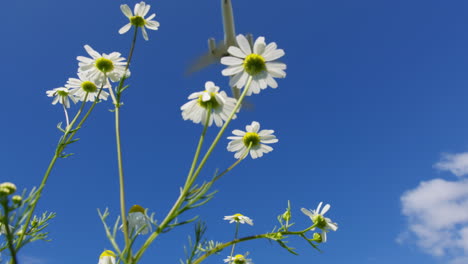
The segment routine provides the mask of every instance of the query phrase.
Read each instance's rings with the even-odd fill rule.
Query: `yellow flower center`
[[[101,57],[95,61],[95,67],[100,71],[104,73],[106,73],[111,72],[114,68],[113,62],[111,60]]]
[[[114,252],[110,250],[107,250],[103,252],[102,253],[100,256],[100,258],[107,257],[115,257],[115,253]]]
[[[130,18],[130,23],[135,26],[138,27],[143,27],[145,24],[145,20],[140,16],[134,16]]]
[[[236,264],[243,264],[247,261],[245,261],[245,257],[243,255],[239,254],[238,254],[234,256],[234,258],[233,262]]]
[[[261,55],[255,54],[249,54],[244,60],[243,65],[246,72],[252,76],[254,76],[266,70],[266,65],[265,60]]]
[[[64,97],[68,96],[69,93],[66,91],[62,90],[58,90],[57,89],[56,94],[62,97]]]
[[[145,211],[145,209],[139,205],[133,205],[129,211],[129,213],[133,213],[138,212],[144,213]]]
[[[315,224],[317,228],[322,229],[324,229],[327,225],[327,223],[325,219],[322,215],[318,214],[312,217],[312,219],[313,223]]]
[[[84,91],[89,93],[93,93],[97,91],[97,87],[93,82],[89,81],[84,81],[81,85],[81,87]]]
[[[251,147],[254,147],[260,144],[260,137],[257,133],[253,132],[247,132],[243,137],[243,142],[246,147],[248,147],[251,143]]]
[[[210,107],[212,108],[210,109],[215,109],[219,107],[220,105],[216,99],[215,97],[216,93],[212,92],[211,94],[210,92],[210,100],[206,101],[203,101],[202,99],[203,95],[200,95],[198,99],[198,104],[202,107],[206,109],[207,109]]]

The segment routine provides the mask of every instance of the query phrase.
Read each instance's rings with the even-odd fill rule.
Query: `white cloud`
[[[442,160],[435,164],[434,167],[438,169],[443,170],[449,171],[456,175],[456,176],[461,177],[467,175],[468,175],[468,152],[464,152],[466,153],[450,154],[448,153],[442,154]]]
[[[402,210],[403,215],[407,217],[408,223],[408,230],[404,232],[397,237],[397,242],[402,243],[414,239],[417,245],[426,252],[432,255],[447,258],[450,264],[464,264],[468,263],[468,179],[462,179],[451,181],[440,179],[435,179],[427,181],[423,181],[416,188],[407,191],[401,196]],[[441,170],[447,170],[459,177],[468,175],[468,153],[463,153],[459,154],[444,154],[441,161],[435,164],[434,167]]]

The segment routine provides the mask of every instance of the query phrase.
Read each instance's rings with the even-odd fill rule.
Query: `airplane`
[[[230,46],[238,46],[236,39],[235,26],[233,13],[231,0],[221,0],[222,15],[223,19],[224,36],[224,40],[217,43],[214,38],[208,38],[208,52],[197,59],[197,61],[189,68],[188,73],[192,73],[200,70],[212,64],[220,63],[221,58],[225,56],[229,56],[229,53],[227,51]],[[232,87],[232,96],[237,99],[240,97],[240,90],[236,87]],[[247,34],[246,37],[252,47],[253,45],[253,38],[252,34]]]

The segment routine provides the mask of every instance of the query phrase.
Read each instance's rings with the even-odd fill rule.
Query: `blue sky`
[[[240,113],[228,130],[242,129],[253,121],[259,121],[265,129],[274,129],[279,140],[274,151],[257,160],[247,159],[214,187],[220,192],[207,206],[187,214],[186,218],[198,215],[208,223],[207,238],[224,242],[232,238],[235,227],[222,220],[223,216],[239,212],[254,218],[255,226],[242,227],[241,234],[246,235],[270,231],[290,199],[297,227],[307,227],[309,219],[300,212],[301,207],[314,208],[321,200],[333,206],[327,215],[340,224],[339,231],[330,234],[321,254],[312,250],[299,240],[290,241],[302,255],[294,256],[263,240],[238,246],[239,253],[249,252],[254,263],[276,262],[337,264],[342,263],[467,263],[468,253],[468,168],[468,74],[468,3],[464,1],[407,0],[377,1],[366,0],[298,1],[254,1],[233,1],[237,32],[265,36],[267,42],[275,41],[286,52],[287,78],[280,80],[278,89],[269,89],[249,98],[256,108]],[[3,128],[0,132],[0,181],[14,181],[20,189],[38,185],[60,135],[54,126],[63,120],[62,108],[52,105],[44,91],[62,86],[69,77],[76,77],[77,57],[86,55],[82,45],[88,44],[100,52],[120,51],[127,58],[131,36],[116,33],[127,21],[119,9],[120,4],[134,5],[135,1],[48,1],[9,1],[4,4],[3,21],[8,21],[0,30],[3,63],[0,67],[4,92],[0,112]],[[189,77],[183,73],[195,58],[206,51],[206,41],[208,37],[223,38],[219,1],[148,1],[161,24],[160,31],[149,32],[150,42],[139,36],[122,111],[122,132],[129,205],[139,203],[162,219],[175,199],[189,167],[201,126],[182,120],[179,108],[189,94],[202,89],[205,81],[210,80],[228,90],[228,80],[220,74],[222,65],[214,65]],[[37,209],[58,212],[49,229],[53,243],[35,243],[21,252],[24,263],[96,263],[101,250],[110,248],[95,209],[108,207],[114,217],[118,215],[118,188],[111,103],[100,104],[78,136],[81,140],[67,150],[77,155],[58,161]],[[187,234],[193,227],[185,226],[159,238],[141,263],[176,262],[182,257]],[[233,154],[224,150],[228,141],[224,138],[200,178],[208,179],[217,168],[223,169],[234,162]],[[219,263],[230,253],[226,251],[206,263]],[[212,138],[218,130],[212,129],[208,136]]]

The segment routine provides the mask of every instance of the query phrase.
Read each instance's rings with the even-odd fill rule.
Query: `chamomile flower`
[[[321,238],[321,242],[326,242],[327,238],[326,233],[329,230],[336,231],[338,228],[338,224],[333,222],[330,218],[328,218],[324,217],[324,214],[329,210],[331,206],[327,203],[322,209],[321,207],[323,203],[324,202],[320,202],[316,209],[317,210],[308,210],[304,208],[300,209],[305,215],[309,216],[312,221],[316,227],[322,230]]]
[[[88,76],[89,79],[99,86],[102,84],[107,82],[106,76],[114,82],[120,81],[120,80],[126,73],[126,77],[130,76],[130,72],[125,70],[126,62],[119,52],[113,52],[109,54],[100,54],[88,45],[83,46],[91,57],[78,56],[77,59],[79,62],[79,72],[85,72]]]
[[[255,42],[252,50],[248,40],[245,36],[240,34],[236,38],[239,47],[232,46],[228,48],[228,52],[232,56],[228,56],[221,58],[221,63],[228,66],[228,67],[221,72],[225,76],[233,76],[230,80],[230,86],[241,88],[245,86],[249,76],[252,76],[252,81],[249,90],[247,91],[247,95],[258,94],[261,89],[265,89],[269,86],[276,89],[278,85],[274,78],[283,78],[287,75],[284,70],[286,69],[286,64],[275,61],[285,55],[283,49],[278,49],[275,41],[266,45],[264,36],[257,38]]]
[[[148,40],[148,36],[145,28],[152,30],[157,30],[160,24],[156,21],[152,19],[156,16],[154,13],[147,18],[144,18],[147,14],[151,6],[149,5],[142,1],[142,2],[135,4],[134,11],[134,15],[129,6],[125,4],[120,6],[121,10],[126,17],[131,21],[119,30],[119,34],[123,34],[129,31],[132,25],[136,27],[140,27],[142,31],[143,36],[145,40]]]
[[[115,264],[116,262],[116,257],[114,252],[110,250],[107,250],[103,251],[99,258],[99,260],[98,264]]]
[[[195,123],[200,123],[205,124],[208,116],[208,108],[211,112],[208,125],[211,126],[213,122],[219,127],[223,126],[223,121],[226,121],[229,117],[230,113],[234,110],[236,103],[236,99],[228,97],[224,91],[219,92],[219,88],[213,82],[209,81],[205,83],[205,91],[192,93],[188,98],[192,100],[186,103],[180,108],[182,111],[182,116],[184,120],[191,120]],[[232,118],[235,119],[236,115]]]
[[[232,223],[234,222],[244,224],[246,223],[252,226],[253,226],[253,220],[248,217],[243,215],[239,213],[237,213],[235,214],[230,216],[226,216],[222,219],[225,220],[231,221],[228,223]]]
[[[67,108],[71,107],[70,106],[70,100],[74,102],[75,103],[77,102],[77,98],[72,94],[71,93],[69,89],[65,87],[60,87],[47,91],[46,92],[47,96],[50,97],[54,97],[53,101],[52,102],[53,105],[57,104],[58,102],[62,104]]]
[[[246,125],[246,132],[239,130],[235,130],[232,132],[235,136],[228,137],[228,139],[231,139],[227,147],[227,151],[236,152],[234,157],[238,159],[242,157],[247,150],[250,145],[250,154],[253,159],[263,156],[263,153],[269,153],[274,149],[270,146],[265,144],[275,143],[279,141],[273,134],[275,130],[263,130],[259,131],[260,127],[260,123],[253,121],[251,125]]]
[[[77,97],[80,101],[84,101],[84,100],[94,102],[98,94],[101,87],[99,87],[90,79],[86,73],[80,72],[78,74],[79,79],[75,78],[69,78],[65,87],[69,88],[71,94]],[[109,95],[106,91],[102,90],[99,95],[99,99],[103,100],[107,100]],[[102,88],[111,88],[111,87],[108,81]]]
[[[133,205],[129,211],[129,214],[127,219],[128,223],[128,227],[130,232],[140,232],[137,234],[142,234],[144,235],[152,231],[151,221],[145,212],[145,209],[139,205]]]
[[[242,264],[253,264],[253,263],[251,259],[246,259],[244,255],[240,254],[238,254],[234,256],[233,257],[229,256],[225,259],[224,260],[225,263]]]

